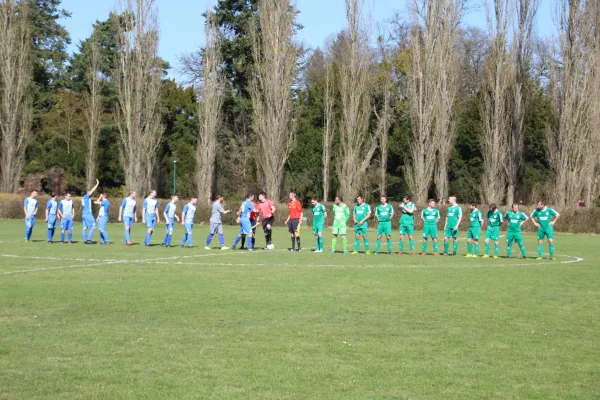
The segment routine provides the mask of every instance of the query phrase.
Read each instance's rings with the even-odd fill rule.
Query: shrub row
[[[561,217],[556,226],[556,231],[574,233],[600,233],[600,208],[583,208],[581,209],[572,209],[560,210]],[[12,194],[0,194],[0,219],[23,219],[23,196]],[[207,224],[210,220],[211,210],[210,205],[198,205],[195,219],[197,223]],[[277,211],[275,215],[275,226],[283,226],[288,215],[286,203],[276,204]],[[110,199],[111,203],[109,217],[112,222],[117,222],[118,208],[122,199]],[[49,198],[45,196],[38,197],[39,204],[38,219],[43,219],[45,211],[45,205]],[[468,206],[463,206],[464,218],[460,228],[466,230],[469,224],[468,217],[469,210]],[[222,218],[225,225],[235,225],[235,212]],[[81,198],[73,198],[76,207],[77,215],[76,220],[80,220]],[[441,218],[439,228],[443,229],[446,212],[446,206],[440,206]],[[307,223],[311,223],[312,217],[310,208],[307,204],[304,214]],[[239,202],[225,203],[225,207],[235,210],[240,206]],[[529,222],[524,225],[524,230],[530,232],[536,231],[534,225]],[[533,211],[535,206],[524,206],[520,209],[528,215]],[[159,204],[160,210],[164,210],[165,205],[170,200],[160,199]],[[417,217],[415,221],[415,229],[421,229],[422,221]],[[180,213],[186,201],[180,200],[178,206],[178,213]],[[394,218],[393,224],[394,228],[398,228],[399,218]],[[138,212],[141,211],[143,199],[138,199]],[[330,226],[332,222],[332,216],[330,212],[326,221]],[[482,207],[482,211],[485,217],[488,207]],[[398,204],[394,202],[395,211],[399,213]],[[326,203],[327,208],[331,211],[332,203]],[[502,207],[501,209],[504,213],[509,207]],[[371,227],[375,222],[371,221]],[[375,205],[372,205],[374,211]]]

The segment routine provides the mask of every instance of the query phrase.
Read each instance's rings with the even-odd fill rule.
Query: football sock
[[[72,233],[70,230],[67,234],[68,240],[70,242],[72,242]]]
[[[543,253],[543,244],[538,244],[538,257],[542,257]]]
[[[104,237],[104,233],[101,231],[99,231],[100,239],[100,243],[103,244],[105,243]]]
[[[360,244],[360,239],[355,239],[354,246],[354,252],[358,252]]]
[[[295,250],[296,240],[296,239],[293,235],[291,238],[292,248],[292,250]]]
[[[47,232],[47,237],[48,241],[52,241],[52,229],[48,229]]]
[[[458,248],[458,241],[454,241],[453,244],[453,253],[456,254],[457,254]]]
[[[60,238],[61,236],[61,241],[64,242],[65,238],[65,232],[61,232]]]
[[[523,243],[520,243],[519,245],[521,252],[522,256],[525,257],[526,255],[526,249]]]
[[[484,246],[485,248],[485,255],[489,255],[490,249],[490,245],[487,241]]]
[[[422,249],[421,247],[422,253],[426,253],[428,244],[426,241],[423,241],[422,244]]]
[[[296,239],[297,243],[297,246],[298,250],[301,250],[301,243],[299,235]]]
[[[468,242],[467,246],[468,248],[468,254],[472,254],[473,246],[471,242]]]
[[[224,234],[219,234],[219,241],[222,248],[223,246],[224,248],[225,244]]]
[[[404,240],[401,240],[399,244],[400,253],[401,252],[405,251],[404,250]]]
[[[168,235],[167,240],[167,245],[170,246],[171,246],[171,243],[173,236],[172,234],[168,234],[167,237]]]
[[[95,230],[96,229],[92,227],[92,228],[89,229],[87,240],[90,241],[92,240]]]
[[[415,242],[414,240],[410,240],[409,245],[410,243],[410,251],[413,252],[414,252],[415,248]]]
[[[368,239],[364,239],[364,241],[365,251],[369,251],[370,250],[370,246],[369,241]]]
[[[246,236],[245,235],[241,237],[241,248],[244,248],[246,240]]]
[[[387,243],[388,253],[391,253],[393,250],[393,242],[390,240],[388,240]]]
[[[549,243],[549,249],[550,257],[554,257],[555,250],[555,246],[552,242],[550,245]]]
[[[146,235],[144,242],[144,244],[148,244],[150,243],[150,239],[151,233],[147,232]]]
[[[231,247],[235,248],[241,239],[241,237],[239,234],[234,241],[233,246]]]
[[[192,248],[193,246],[192,237],[192,233],[188,233],[190,234],[187,234],[189,247]]]
[[[480,247],[479,242],[475,242],[474,249],[474,254],[477,255],[479,254]]]
[[[445,241],[444,244],[444,252],[447,253],[448,253],[449,247],[449,242]]]
[[[88,239],[86,239],[86,235],[87,229],[85,228],[83,228],[82,233],[82,239],[84,242]]]
[[[130,243],[130,231],[129,229],[125,229],[125,239],[126,243]]]
[[[209,235],[207,237],[206,242],[206,246],[209,246],[212,240],[213,236],[212,232],[211,234],[210,232]]]
[[[438,253],[438,243],[436,240],[434,243],[433,241],[433,246],[435,254],[436,253]]]
[[[248,248],[249,250],[253,248],[253,238],[254,237],[250,236],[247,238]],[[190,239],[190,243],[191,245],[191,241]]]
[[[315,248],[317,251],[320,250],[320,241],[319,236],[315,236]]]
[[[507,256],[510,257],[511,257],[512,251],[512,243],[508,243],[507,246]]]
[[[181,246],[184,246],[187,241],[187,238],[188,234],[186,233],[184,233],[184,235],[182,239]]]
[[[342,239],[342,250],[345,251],[347,250],[347,238],[344,236]]]
[[[333,238],[332,241],[332,251],[334,251],[334,253],[337,249],[337,238]]]
[[[499,244],[495,244],[494,249],[494,256],[497,257],[499,253]]]
[[[378,253],[379,253],[381,242],[379,239],[376,241],[375,252]]]

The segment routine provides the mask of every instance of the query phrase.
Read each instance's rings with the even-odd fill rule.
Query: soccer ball
[[[268,244],[270,245],[267,245],[267,249],[270,250],[272,250],[276,247],[272,244]]]

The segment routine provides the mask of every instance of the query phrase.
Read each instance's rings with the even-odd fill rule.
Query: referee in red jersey
[[[301,203],[296,197],[296,193],[290,191],[289,196],[290,201],[288,203],[289,215],[286,221],[286,225],[288,225],[289,231],[291,235],[291,239],[292,247],[289,251],[301,251],[301,246],[300,233],[299,229],[302,222],[303,210]],[[296,247],[296,242],[297,244],[297,250]]]

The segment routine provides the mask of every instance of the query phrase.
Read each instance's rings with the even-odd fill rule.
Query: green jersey
[[[531,219],[536,218],[541,227],[545,229],[549,227],[551,221],[554,217],[560,215],[555,210],[549,207],[544,207],[544,209],[536,209],[531,215]]]
[[[451,229],[455,227],[458,223],[459,220],[462,216],[462,210],[461,208],[458,204],[454,206],[449,206],[447,209],[447,217],[446,228]]]
[[[504,215],[504,219],[508,221],[508,232],[517,233],[521,233],[521,226],[522,222],[527,220],[529,218],[523,212],[519,211],[515,213],[511,210]]]
[[[400,220],[400,224],[403,225],[414,225],[414,211],[416,210],[415,205],[411,202],[407,204],[402,203],[403,207],[400,208],[402,213]],[[406,211],[408,211],[413,211],[410,213]]]
[[[478,209],[477,209],[470,211],[470,227],[473,228],[480,228],[483,221],[483,216],[482,212]]]
[[[499,210],[493,211],[489,210],[487,214],[488,222],[488,227],[500,227],[503,221],[503,217],[501,212]]]
[[[381,204],[376,207],[376,210],[375,214],[378,218],[379,223],[380,222],[390,222],[394,215],[393,207],[389,204]]]
[[[355,205],[353,210],[353,214],[358,222],[366,218],[367,215],[371,214],[371,209],[369,205],[365,203],[361,205],[357,204]]]
[[[326,213],[326,209],[324,205],[319,203],[312,208],[313,216],[313,223],[316,224],[320,224],[324,223],[324,214]]]
[[[428,208],[424,208],[421,213],[421,217],[424,221],[424,225],[430,226],[434,226],[437,225],[438,220],[440,216],[439,210],[435,208],[432,209]]]
[[[340,222],[345,224],[349,218],[350,217],[350,213],[349,209],[347,205],[343,203],[339,205],[335,204],[333,206],[333,210],[334,222]]]

